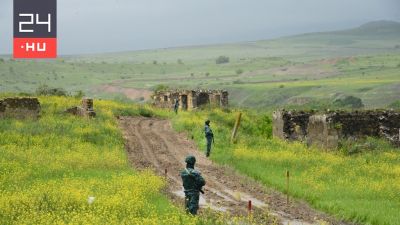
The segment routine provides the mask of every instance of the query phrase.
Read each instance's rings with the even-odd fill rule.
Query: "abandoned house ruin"
[[[337,111],[320,113],[312,111],[307,112],[301,111],[289,111],[281,110],[273,113],[273,135],[284,140],[293,140],[306,141],[308,145],[314,145],[323,148],[331,149],[338,147],[340,140],[347,139],[356,139],[369,136],[376,137],[385,138],[395,145],[400,146],[400,112],[392,111],[376,110],[348,112],[342,111]]]
[[[41,107],[39,102],[37,98],[7,98],[0,100],[0,119],[3,118],[9,118],[24,119],[28,118],[37,119],[39,116]]]
[[[158,107],[165,108],[172,108],[176,100],[180,101],[179,102],[179,109],[186,110],[196,109],[197,108],[208,105],[224,108],[228,106],[228,92],[224,90],[171,90],[169,91],[160,91],[156,92],[153,96],[154,105]]]
[[[81,106],[75,106],[68,109],[65,112],[70,114],[79,116],[91,118],[96,116],[96,112],[94,111],[93,104],[93,99],[87,98],[83,98],[81,104]]]

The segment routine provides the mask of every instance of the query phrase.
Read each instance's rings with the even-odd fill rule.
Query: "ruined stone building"
[[[396,145],[400,146],[400,112],[392,111],[359,111],[351,112],[339,111],[319,113],[312,111],[308,112],[300,111],[287,111],[283,110],[274,112],[273,117],[273,136],[286,140],[295,140],[306,141],[308,145],[314,145],[323,148],[337,148],[340,140],[347,139],[356,139],[370,136],[384,138]]]
[[[37,98],[7,98],[3,99],[0,99],[0,119],[3,118],[14,118],[21,119],[30,118],[35,119],[39,117],[41,107],[39,102]]]
[[[71,114],[79,116],[91,118],[96,116],[96,112],[94,111],[93,104],[93,99],[87,98],[83,98],[81,104],[81,106],[75,106],[67,109],[65,112]]]
[[[154,105],[163,108],[172,108],[176,100],[180,101],[179,102],[179,108],[183,110],[188,110],[195,109],[200,107],[209,105],[219,107],[228,107],[228,92],[224,90],[171,90],[169,91],[163,91],[155,92],[153,97]]]

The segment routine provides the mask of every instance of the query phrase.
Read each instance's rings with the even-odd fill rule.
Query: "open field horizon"
[[[328,107],[336,100],[348,96],[354,96],[361,99],[366,108],[386,108],[398,99],[400,92],[400,23],[387,21],[375,21],[350,30],[305,34],[269,40],[206,46],[199,46],[141,51],[74,56],[50,60],[33,61],[29,60],[13,60],[3,57],[0,63],[0,92],[34,92],[37,87],[44,84],[56,88],[63,88],[72,93],[81,90],[89,96],[98,98],[128,100],[141,102],[150,99],[151,91],[161,84],[172,88],[193,89],[227,89],[230,93],[230,102],[237,107],[269,108],[289,106],[298,107],[302,105]],[[216,64],[216,60],[220,55],[230,58],[228,63]]]

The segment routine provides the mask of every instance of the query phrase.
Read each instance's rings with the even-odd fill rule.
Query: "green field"
[[[60,97],[40,97],[42,111],[40,120],[24,120],[6,119],[0,120],[0,162],[2,166],[0,172],[0,209],[0,223],[10,224],[119,224],[123,223],[152,224],[224,224],[228,221],[221,215],[204,215],[195,219],[186,216],[183,210],[172,205],[161,193],[165,182],[151,172],[137,172],[130,168],[126,157],[122,135],[117,127],[116,115],[144,116],[154,116],[172,119],[175,130],[187,132],[188,136],[194,138],[200,149],[205,149],[203,123],[205,118],[211,119],[216,142],[210,158],[219,164],[230,166],[241,173],[257,180],[267,187],[285,192],[285,173],[288,169],[291,174],[291,184],[290,195],[306,201],[314,207],[342,219],[362,224],[381,225],[398,225],[400,220],[398,213],[400,209],[399,181],[400,171],[400,152],[384,141],[368,138],[359,145],[352,145],[357,151],[344,147],[334,152],[307,147],[300,142],[289,143],[271,138],[272,128],[270,114],[245,109],[236,144],[231,144],[229,138],[238,110],[224,111],[213,109],[194,112],[180,112],[177,116],[169,110],[162,110],[135,104],[126,104],[110,101],[96,100],[97,118],[92,120],[67,115],[62,113],[67,107],[79,104],[79,99]],[[97,197],[92,207],[87,201],[90,196]]]
[[[242,220],[254,223],[247,218],[233,217],[223,214],[215,213],[204,210],[202,216],[194,217],[187,215],[181,206],[173,204],[164,194],[165,180],[157,176],[151,171],[135,171],[128,161],[124,146],[124,141],[115,116],[127,113],[132,116],[146,115],[150,113],[159,117],[170,117],[173,113],[136,105],[100,100],[96,101],[97,117],[89,120],[62,113],[66,108],[79,104],[80,99],[60,97],[40,97],[41,107],[41,117],[37,120],[0,119],[0,224],[158,224],[181,224],[204,225],[225,224],[229,221],[233,224],[242,224]],[[89,205],[88,197],[95,197],[94,201]],[[1,93],[0,97],[9,96]]]
[[[286,188],[286,170],[291,171],[290,194],[296,198],[305,200],[316,208],[355,223],[373,225],[400,225],[400,181],[400,154],[399,150],[381,140],[367,139],[360,145],[351,145],[358,148],[359,153],[351,154],[347,147],[331,152],[319,149],[306,147],[304,143],[297,142],[289,143],[271,138],[271,120],[269,114],[244,111],[236,145],[230,143],[230,135],[238,111],[226,112],[219,110],[191,113],[183,112],[173,119],[175,129],[188,132],[189,137],[193,136],[201,150],[206,148],[203,131],[203,125],[205,118],[209,118],[215,134],[215,145],[210,158],[220,164],[227,165],[234,168],[241,173],[254,178],[266,186],[285,192]],[[366,148],[362,146],[370,146]]]
[[[138,101],[149,98],[149,92],[144,91],[154,89],[157,85],[162,84],[178,88],[208,88],[227,89],[230,93],[230,101],[234,106],[268,108],[286,105],[300,106],[304,105],[313,106],[330,105],[335,99],[350,95],[361,98],[366,108],[386,107],[398,99],[400,92],[400,23],[382,21],[370,23],[354,29],[343,31],[307,34],[271,40],[204,46],[195,46],[128,52],[88,55],[63,56],[56,60],[33,61],[29,60],[11,60],[9,56],[4,56],[0,62],[0,92],[33,92],[41,84],[63,88],[72,93],[81,90],[91,97],[114,99],[128,99]],[[229,63],[216,64],[215,59],[221,55],[229,57]]]

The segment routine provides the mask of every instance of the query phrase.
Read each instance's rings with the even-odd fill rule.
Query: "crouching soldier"
[[[200,172],[194,169],[194,166],[196,162],[196,158],[194,156],[190,155],[188,156],[187,156],[185,160],[186,164],[186,168],[181,172],[181,178],[182,178],[185,195],[185,203],[186,211],[192,214],[192,215],[196,215],[199,208],[199,202],[200,192],[203,193],[202,188],[205,184],[206,183]]]

